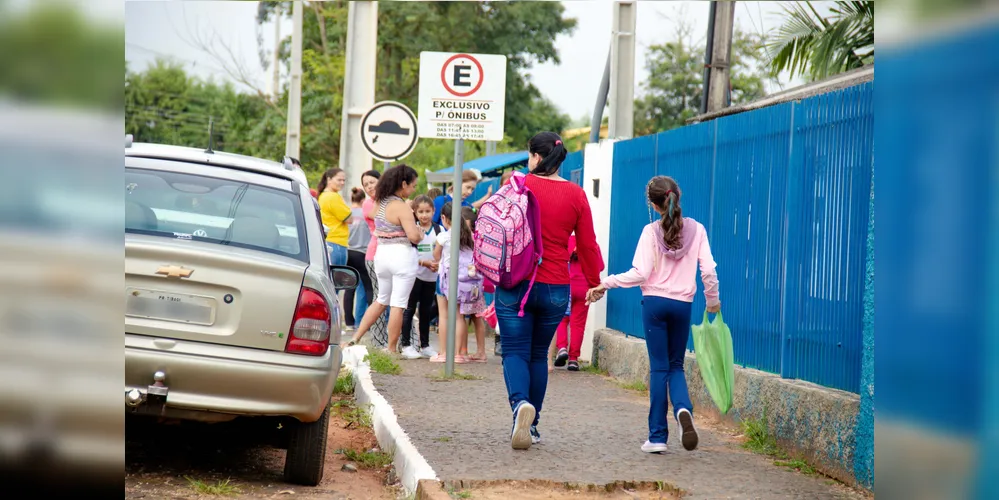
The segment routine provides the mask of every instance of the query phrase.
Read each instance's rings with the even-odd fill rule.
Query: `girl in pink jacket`
[[[644,227],[635,253],[632,269],[622,274],[609,276],[597,287],[588,292],[588,302],[599,300],[607,289],[640,286],[643,294],[643,320],[650,365],[649,438],[641,448],[646,453],[666,452],[668,397],[672,402],[685,450],[695,450],[699,437],[693,423],[692,409],[684,374],[684,360],[691,322],[692,304],[696,289],[696,272],[700,266],[708,312],[719,312],[720,308],[716,265],[713,259],[704,226],[693,219],[682,217],[680,202],[681,192],[676,182],[670,177],[658,176],[651,179],[647,186],[647,200],[662,218]]]

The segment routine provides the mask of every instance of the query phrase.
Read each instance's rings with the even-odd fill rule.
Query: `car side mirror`
[[[356,288],[360,280],[360,277],[357,271],[351,267],[335,265],[331,265],[330,268],[332,280],[337,291],[344,290],[352,290]]]

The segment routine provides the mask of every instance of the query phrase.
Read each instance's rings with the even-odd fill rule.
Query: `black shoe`
[[[574,360],[569,360],[567,366],[567,370],[570,371],[579,371],[579,366],[578,361]]]
[[[558,350],[554,363],[554,367],[560,367],[565,366],[568,359],[568,352],[564,347]]]

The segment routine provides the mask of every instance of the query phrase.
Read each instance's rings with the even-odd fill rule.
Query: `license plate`
[[[211,297],[172,293],[153,290],[127,288],[126,316],[201,325],[213,325],[215,318],[216,300]]]

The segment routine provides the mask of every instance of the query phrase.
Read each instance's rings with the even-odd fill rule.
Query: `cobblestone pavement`
[[[491,356],[488,362],[455,365],[460,373],[478,375],[478,380],[435,381],[432,376],[443,373],[443,364],[432,364],[424,360],[400,360],[402,375],[373,374],[375,385],[392,406],[402,426],[441,480],[522,480],[535,479],[598,484],[619,480],[664,481],[687,491],[685,498],[810,498],[861,498],[868,497],[825,478],[805,475],[773,464],[773,460],[744,451],[732,431],[698,416],[696,420],[701,437],[698,449],[690,453],[682,449],[674,422],[670,423],[669,451],[662,455],[645,454],[639,448],[647,436],[647,395],[622,388],[609,379],[596,374],[558,370],[552,374],[539,426],[543,442],[527,451],[513,451],[508,443],[512,414],[506,400],[506,392],[499,358]],[[492,354],[492,340],[488,340],[488,353]]]

